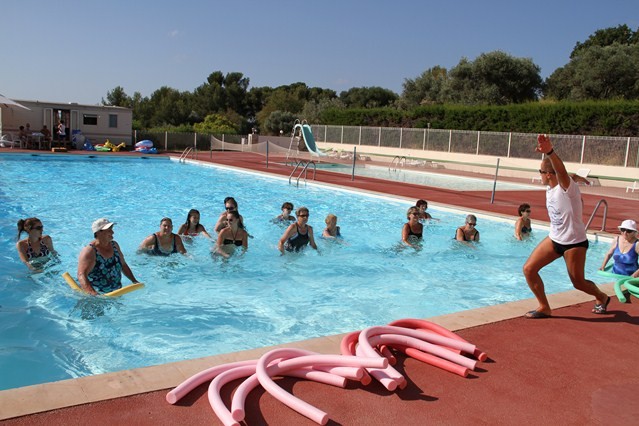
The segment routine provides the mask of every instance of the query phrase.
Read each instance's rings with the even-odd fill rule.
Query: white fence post
[[[449,154],[451,152],[452,138],[452,130],[453,129],[449,130],[449,139],[448,150]]]
[[[361,145],[361,138],[362,132],[362,128],[363,127],[359,126],[359,132],[358,141],[358,145]]]
[[[169,150],[168,149],[168,133],[169,132],[165,131],[165,151]]]
[[[381,138],[382,128],[380,127],[377,129],[379,130],[378,137],[378,147],[381,147]]]
[[[583,164],[584,160],[584,156],[586,141],[586,135],[584,135],[582,141],[582,146],[580,160],[580,164]]]
[[[399,147],[401,150],[402,146],[403,132],[403,128],[400,128],[400,134]]]
[[[631,139],[632,138],[628,137],[627,142],[626,152],[625,154],[624,167],[626,167],[628,166],[629,152],[630,145]]]
[[[343,138],[344,130],[344,126],[341,126],[341,130],[340,143],[343,144]]]
[[[423,146],[422,150],[424,151],[426,147],[426,129],[424,129],[423,136]]]
[[[507,154],[507,158],[510,158],[511,145],[512,139],[512,132],[509,132],[508,143]]]
[[[477,134],[476,152],[476,155],[479,155],[479,151],[480,137],[480,131],[478,131]]]

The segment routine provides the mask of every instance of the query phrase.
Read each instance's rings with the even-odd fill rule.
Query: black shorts
[[[577,247],[583,247],[587,249],[589,246],[589,241],[586,239],[585,241],[577,243],[564,245],[551,240],[552,242],[554,251],[561,256],[563,256],[566,251]]]

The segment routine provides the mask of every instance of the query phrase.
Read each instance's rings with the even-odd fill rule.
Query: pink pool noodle
[[[360,331],[354,331],[344,336],[340,344],[340,351],[342,355],[355,355],[355,349],[358,339]]]
[[[234,426],[239,425],[225,405],[220,395],[220,390],[225,384],[234,380],[254,374],[256,367],[255,365],[247,365],[249,366],[238,367],[228,370],[216,376],[211,382],[208,389],[208,395],[209,403],[216,415],[225,426]]]
[[[392,346],[398,349],[405,353],[412,358],[426,363],[450,372],[459,375],[466,378],[468,374],[468,369],[460,365],[433,355],[424,352],[414,348],[397,344]]]
[[[391,367],[382,369],[374,368],[367,368],[367,372],[385,387],[388,391],[394,391],[397,387],[400,381],[403,380],[403,376]],[[365,352],[362,345],[358,345],[356,349],[357,357],[363,357],[370,356],[370,354]],[[378,355],[377,356],[381,359],[387,359]]]
[[[328,420],[328,415],[324,412],[283,390],[274,382],[268,374],[267,369],[270,361],[278,357],[295,356],[296,351],[291,349],[275,349],[263,355],[258,361],[256,368],[256,373],[260,383],[269,393],[286,405],[319,424],[325,425]],[[284,361],[280,364],[290,361],[290,365],[294,365],[298,366],[319,364],[330,365],[336,365],[345,364],[346,366],[375,367],[379,367],[387,365],[388,361],[382,358],[378,359],[362,359],[357,357],[333,355],[308,355]],[[297,361],[301,365],[296,365]],[[380,360],[384,362],[377,362]]]
[[[393,366],[396,365],[397,360],[396,359],[394,355],[386,345],[381,345],[378,349],[382,356],[383,356],[389,360],[389,365]]]
[[[476,361],[450,351],[446,349],[412,337],[408,336],[392,334],[382,334],[369,337],[369,341],[371,345],[386,344],[399,344],[418,349],[422,351],[427,352],[463,366],[472,370],[476,367]]]
[[[447,337],[466,342],[467,341],[455,333],[435,323],[424,320],[407,318],[408,319],[402,319],[391,322],[389,325],[394,326],[416,328],[420,328],[430,330]],[[485,361],[488,357],[486,353],[476,348],[472,354],[480,361]]]
[[[431,343],[460,350],[467,353],[472,354],[476,348],[473,344],[437,334],[437,333],[409,328],[393,326],[378,326],[365,329],[362,333],[367,336],[370,336],[383,333],[392,334],[404,335],[412,337]]]
[[[251,360],[247,361],[242,361],[215,366],[197,373],[184,381],[166,395],[166,401],[171,404],[175,404],[195,388],[204,383],[211,380],[223,372],[233,368],[256,364],[257,360]]]

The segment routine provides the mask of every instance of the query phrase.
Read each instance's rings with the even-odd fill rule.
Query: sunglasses
[[[234,211],[235,209],[235,207],[225,207],[226,211]]]
[[[466,223],[470,226],[476,226],[476,223],[472,223],[468,222]]]
[[[621,228],[620,227],[620,232],[623,233],[631,233],[635,232],[635,231],[631,229]]]
[[[524,212],[529,213],[531,213],[531,210],[529,209],[525,210],[524,211]]]
[[[310,215],[306,214],[299,214],[298,217],[307,217]]]
[[[43,230],[43,226],[41,225],[39,226],[35,226],[30,229],[39,230],[41,230],[39,231]]]
[[[554,171],[547,171],[540,169],[537,171],[541,174],[556,174],[556,172]]]

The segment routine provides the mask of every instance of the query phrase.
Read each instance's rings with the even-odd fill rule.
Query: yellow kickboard
[[[133,284],[126,286],[108,293],[103,294],[104,296],[111,297],[117,297],[139,289],[144,287],[144,283],[133,283]],[[73,278],[68,272],[65,272],[61,275],[72,290],[83,291],[81,288]]]

